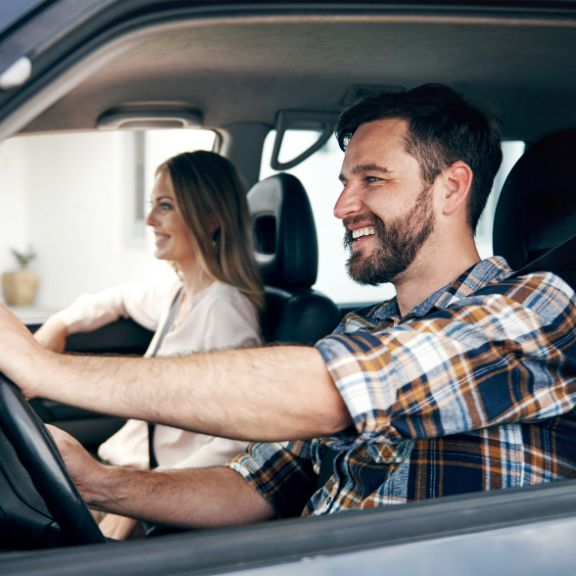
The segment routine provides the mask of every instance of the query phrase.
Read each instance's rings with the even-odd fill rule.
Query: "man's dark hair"
[[[408,91],[400,92],[386,92],[376,96],[367,97],[346,111],[340,116],[336,130],[336,135],[341,149],[345,150],[347,144],[360,125],[385,118],[404,118],[408,123],[406,142],[406,151],[417,159],[421,167],[422,177],[427,184],[431,184],[444,168],[459,160],[465,162],[474,173],[468,209],[468,222],[474,232],[488,198],[494,178],[502,160],[500,132],[495,122],[481,111],[470,104],[451,88],[440,84],[427,84]]]

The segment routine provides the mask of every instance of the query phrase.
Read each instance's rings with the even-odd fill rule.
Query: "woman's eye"
[[[172,205],[169,203],[162,202],[164,203],[159,203],[159,208],[164,211],[167,211],[172,209]]]

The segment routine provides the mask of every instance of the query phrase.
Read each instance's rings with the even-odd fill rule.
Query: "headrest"
[[[521,268],[548,250],[557,246],[576,233],[576,179],[574,175],[576,168],[576,129],[571,129],[548,136],[531,146],[518,161],[510,173],[503,187],[497,206],[494,219],[493,238],[494,253],[505,257],[513,269]]]
[[[277,174],[255,184],[247,195],[255,240],[255,256],[260,268],[264,285],[290,289],[311,287],[316,281],[318,264],[318,248],[315,223],[307,194],[299,180],[294,176],[287,174]]]

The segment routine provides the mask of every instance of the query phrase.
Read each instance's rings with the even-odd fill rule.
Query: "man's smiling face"
[[[405,141],[407,122],[401,119],[384,119],[361,125],[351,139],[347,147],[340,177],[344,187],[334,209],[335,216],[341,219],[346,229],[344,243],[352,252],[347,264],[349,275],[359,283],[375,285],[392,281],[411,265],[422,246],[434,229],[434,216],[432,208],[432,186],[423,182],[418,161],[405,150]]]

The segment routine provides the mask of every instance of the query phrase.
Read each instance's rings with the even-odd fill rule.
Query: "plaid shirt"
[[[573,411],[576,401],[576,297],[569,286],[552,273],[536,273],[516,278],[502,258],[495,257],[482,261],[401,318],[395,299],[373,308],[348,315],[334,333],[316,344],[355,424],[352,428],[329,438],[268,444],[256,443],[229,464],[273,504],[278,516],[316,515],[361,508],[384,506],[454,494],[527,485],[576,477],[576,417]],[[330,467],[322,472],[323,486],[317,482],[321,466]]]

